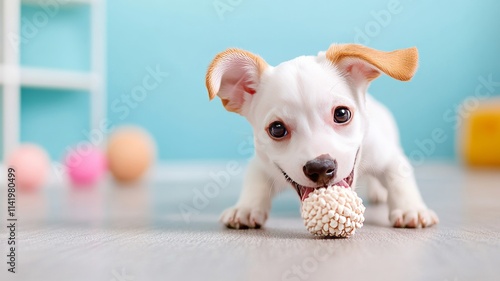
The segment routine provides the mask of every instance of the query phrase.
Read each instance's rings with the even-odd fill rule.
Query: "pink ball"
[[[40,146],[33,144],[23,144],[12,153],[10,155],[8,159],[8,168],[13,167],[15,170],[16,187],[27,190],[33,190],[42,186],[46,181],[50,168],[50,160],[48,154]]]
[[[107,162],[104,154],[98,149],[93,147],[88,150],[82,151],[75,149],[71,150],[66,156],[65,161],[65,165],[71,182],[76,186],[90,186],[96,184],[103,176],[107,169]]]

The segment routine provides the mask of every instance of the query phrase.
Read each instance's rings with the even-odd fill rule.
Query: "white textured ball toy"
[[[354,232],[363,226],[365,208],[362,201],[352,189],[341,186],[331,186],[329,187],[316,189],[312,192],[302,202],[301,213],[306,227],[309,232],[315,235],[320,236],[348,237],[356,233]]]

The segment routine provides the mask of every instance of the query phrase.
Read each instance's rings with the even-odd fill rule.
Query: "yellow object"
[[[463,144],[462,149],[464,160],[468,165],[475,166],[495,166],[500,167],[500,102],[486,102],[480,105],[476,111],[471,112],[469,117],[464,124],[464,127],[462,131]]]
[[[116,180],[122,182],[133,182],[139,180],[146,172],[151,165],[155,157],[155,147],[153,139],[147,132],[140,128],[136,127],[124,127],[114,132],[109,139],[107,151],[109,169]]]

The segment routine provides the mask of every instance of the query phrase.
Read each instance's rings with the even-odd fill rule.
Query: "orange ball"
[[[140,128],[131,126],[118,129],[109,138],[107,150],[108,162],[109,170],[116,180],[120,182],[134,182],[139,180],[148,170],[155,158],[155,146],[153,138],[144,130]]]

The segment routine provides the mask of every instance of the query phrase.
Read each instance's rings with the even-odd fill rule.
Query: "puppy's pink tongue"
[[[341,186],[347,188],[349,188],[350,187],[346,181],[344,180],[343,180],[339,182],[334,185]]]
[[[309,194],[313,192],[316,188],[313,188],[301,186],[300,188],[299,186],[301,197],[301,201],[305,200],[309,195]],[[341,181],[335,184],[336,186],[340,186],[346,188],[350,188],[349,184],[344,180]]]
[[[315,190],[315,188],[305,187],[300,187],[301,199],[301,201],[305,200],[309,195],[309,194]]]

